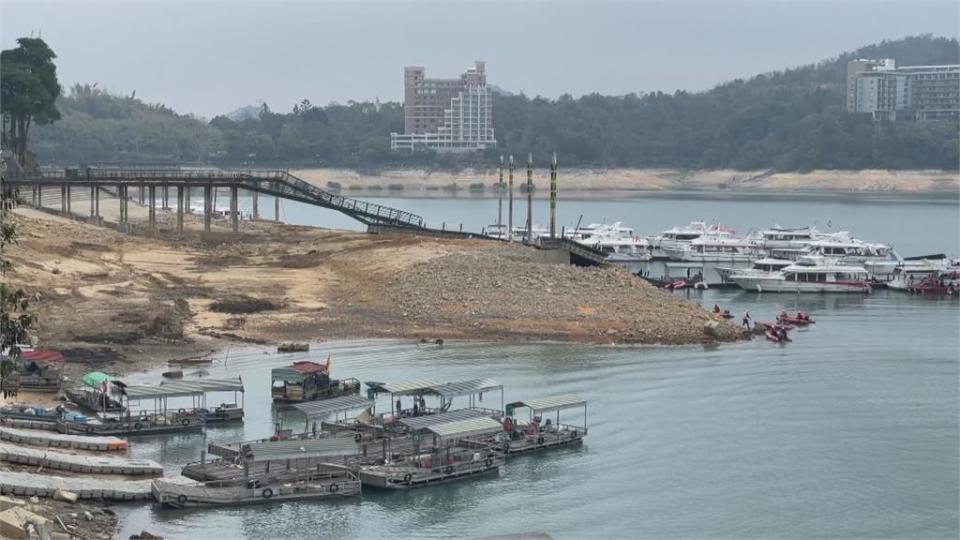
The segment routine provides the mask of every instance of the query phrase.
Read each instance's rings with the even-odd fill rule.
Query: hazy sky
[[[124,94],[136,90],[138,98],[209,117],[264,100],[274,109],[285,111],[304,97],[316,104],[350,100],[401,100],[403,65],[425,65],[428,77],[454,77],[476,59],[487,60],[489,82],[515,92],[552,97],[597,92],[608,94],[676,89],[701,90],[730,79],[818,61],[875,41],[925,33],[957,37],[960,5],[956,0],[865,1],[753,0],[576,2],[398,1],[365,2],[205,1],[178,2],[0,0],[0,40],[4,49],[15,45],[15,38],[39,32],[58,55],[58,72],[63,85],[87,81]]]

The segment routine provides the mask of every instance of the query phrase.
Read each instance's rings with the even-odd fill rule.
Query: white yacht
[[[648,242],[644,239],[635,236],[632,228],[622,226],[620,222],[609,225],[592,224],[583,229],[576,229],[580,233],[573,237],[575,241],[584,245],[598,249],[607,255],[607,262],[641,262],[650,260],[651,256]]]
[[[666,248],[662,248],[663,253],[672,260],[688,262],[748,262],[758,257],[758,253],[753,244],[748,240],[730,236],[716,235],[712,233],[703,235],[686,243],[679,243]]]
[[[732,229],[722,227],[718,225],[708,226],[704,221],[696,221],[684,226],[674,227],[661,233],[660,235],[649,237],[647,239],[654,256],[664,256],[667,249],[677,249],[706,234],[722,237],[733,237],[736,232]]]
[[[885,282],[887,287],[894,290],[909,290],[913,287],[930,278],[934,278],[954,272],[960,271],[960,261],[952,260],[945,258],[935,259],[904,260],[893,269],[892,278]]]
[[[723,267],[717,266],[713,268],[721,277],[722,281],[729,282],[734,274],[740,275],[757,276],[766,276],[776,273],[793,264],[793,260],[766,257],[761,259],[755,260],[750,268],[728,267]]]
[[[777,224],[768,229],[760,231],[754,236],[754,242],[757,247],[765,250],[777,249],[802,248],[811,242],[819,238],[823,235],[817,231],[815,227],[784,227]]]
[[[484,227],[483,231],[485,235],[494,238],[502,240],[507,240],[507,226],[504,224],[491,224]]]
[[[875,262],[885,261],[894,265],[900,260],[891,247],[884,244],[866,242],[844,235],[837,234],[826,238],[816,240],[808,244],[806,249],[807,255],[818,255],[829,258],[838,258],[840,263],[863,263],[868,261]]]
[[[733,274],[730,279],[743,289],[760,292],[824,292],[865,293],[870,291],[867,272],[863,267],[840,264],[836,259],[829,259],[817,256],[803,256],[795,263],[776,272],[765,275]]]

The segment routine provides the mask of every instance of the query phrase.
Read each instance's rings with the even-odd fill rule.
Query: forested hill
[[[456,167],[478,162],[490,163],[501,153],[546,155],[556,150],[566,166],[717,168],[797,170],[882,168],[899,169],[958,169],[960,143],[957,122],[922,122],[874,123],[869,115],[849,114],[843,110],[847,61],[852,58],[894,58],[898,65],[960,64],[960,47],[955,39],[918,36],[869,46],[823,62],[722,84],[706,92],[647,93],[622,96],[587,95],[577,99],[566,96],[553,100],[516,95],[495,97],[496,128],[499,147],[487,155],[454,159],[429,153],[397,156],[389,151],[389,132],[402,130],[402,105],[353,102],[317,107],[305,100],[288,113],[273,112],[265,104],[257,117],[235,121],[221,115],[208,123],[158,105],[149,105],[131,97],[112,96],[89,86],[76,86],[58,102],[64,119],[51,126],[38,126],[33,136],[33,149],[43,163],[151,162],[156,163],[195,162],[264,165],[288,164],[363,167],[410,165]]]

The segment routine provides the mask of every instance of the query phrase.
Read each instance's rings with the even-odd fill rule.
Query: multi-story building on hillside
[[[391,133],[391,149],[395,151],[422,149],[430,149],[443,152],[466,152],[482,150],[497,145],[494,134],[492,93],[486,82],[485,63],[477,60],[474,67],[468,68],[458,79],[426,79],[424,67],[409,66],[404,69],[404,134]]]
[[[896,68],[893,59],[880,60],[855,60],[848,63],[847,109],[852,112],[871,113],[876,119],[899,120],[960,119],[960,65],[909,66]]]

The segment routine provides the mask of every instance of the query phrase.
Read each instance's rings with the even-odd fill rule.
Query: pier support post
[[[509,155],[508,176],[508,225],[507,238],[510,243],[513,239],[513,183],[514,159],[513,156]]]
[[[99,207],[100,195],[100,187],[95,185],[94,188],[94,216],[98,218],[100,217]]]
[[[501,155],[498,169],[499,179],[497,187],[498,195],[498,216],[497,220],[498,232],[502,234],[502,213],[503,199],[504,177],[503,173],[504,163],[504,157]]]
[[[280,197],[275,195],[274,200],[275,205],[274,212],[274,221],[280,223]],[[279,182],[275,182],[275,192],[279,193],[280,186]]]
[[[148,189],[149,189],[148,197],[149,209],[149,217],[148,224],[150,232],[156,232],[156,199],[156,190],[154,185],[150,185]]]
[[[184,186],[177,186],[177,211],[176,230],[179,235],[183,232],[184,204]]]
[[[65,214],[67,211],[67,185],[61,185],[61,212]]]
[[[258,200],[258,192],[252,190],[251,194],[252,198],[252,219],[255,221],[259,219]]]
[[[163,198],[162,207],[164,209],[169,209],[169,187],[167,184],[163,184],[162,189],[162,194]]]
[[[191,213],[190,199],[191,191],[191,186],[186,186],[184,193],[185,197],[184,202],[184,211],[187,213]]]
[[[533,191],[532,170],[533,166],[532,153],[528,153],[527,174],[527,211],[526,234],[526,242],[529,244],[533,244],[533,237],[532,226],[533,222],[532,215],[532,199]]]
[[[90,189],[90,217],[95,217],[95,207],[96,186],[91,184]]]
[[[238,196],[238,186],[230,186],[230,210],[232,231],[235,233],[239,232],[239,219]]]
[[[38,206],[38,186],[33,186],[32,188],[32,192],[31,201],[34,207]]]
[[[556,152],[554,152],[551,163],[550,190],[550,239],[556,239],[556,211],[558,186],[557,185],[557,159]]]
[[[120,223],[125,224],[128,222],[128,202],[127,185],[117,185],[117,192],[119,196],[120,210]]]
[[[43,204],[42,199],[43,192],[43,188],[42,185],[37,187],[37,206],[38,208],[42,208]]]
[[[212,209],[212,186],[206,185],[208,186],[204,186],[204,232],[208,233],[211,231]]]
[[[145,199],[145,187],[142,183],[138,188],[139,192],[139,204],[143,206]]]

